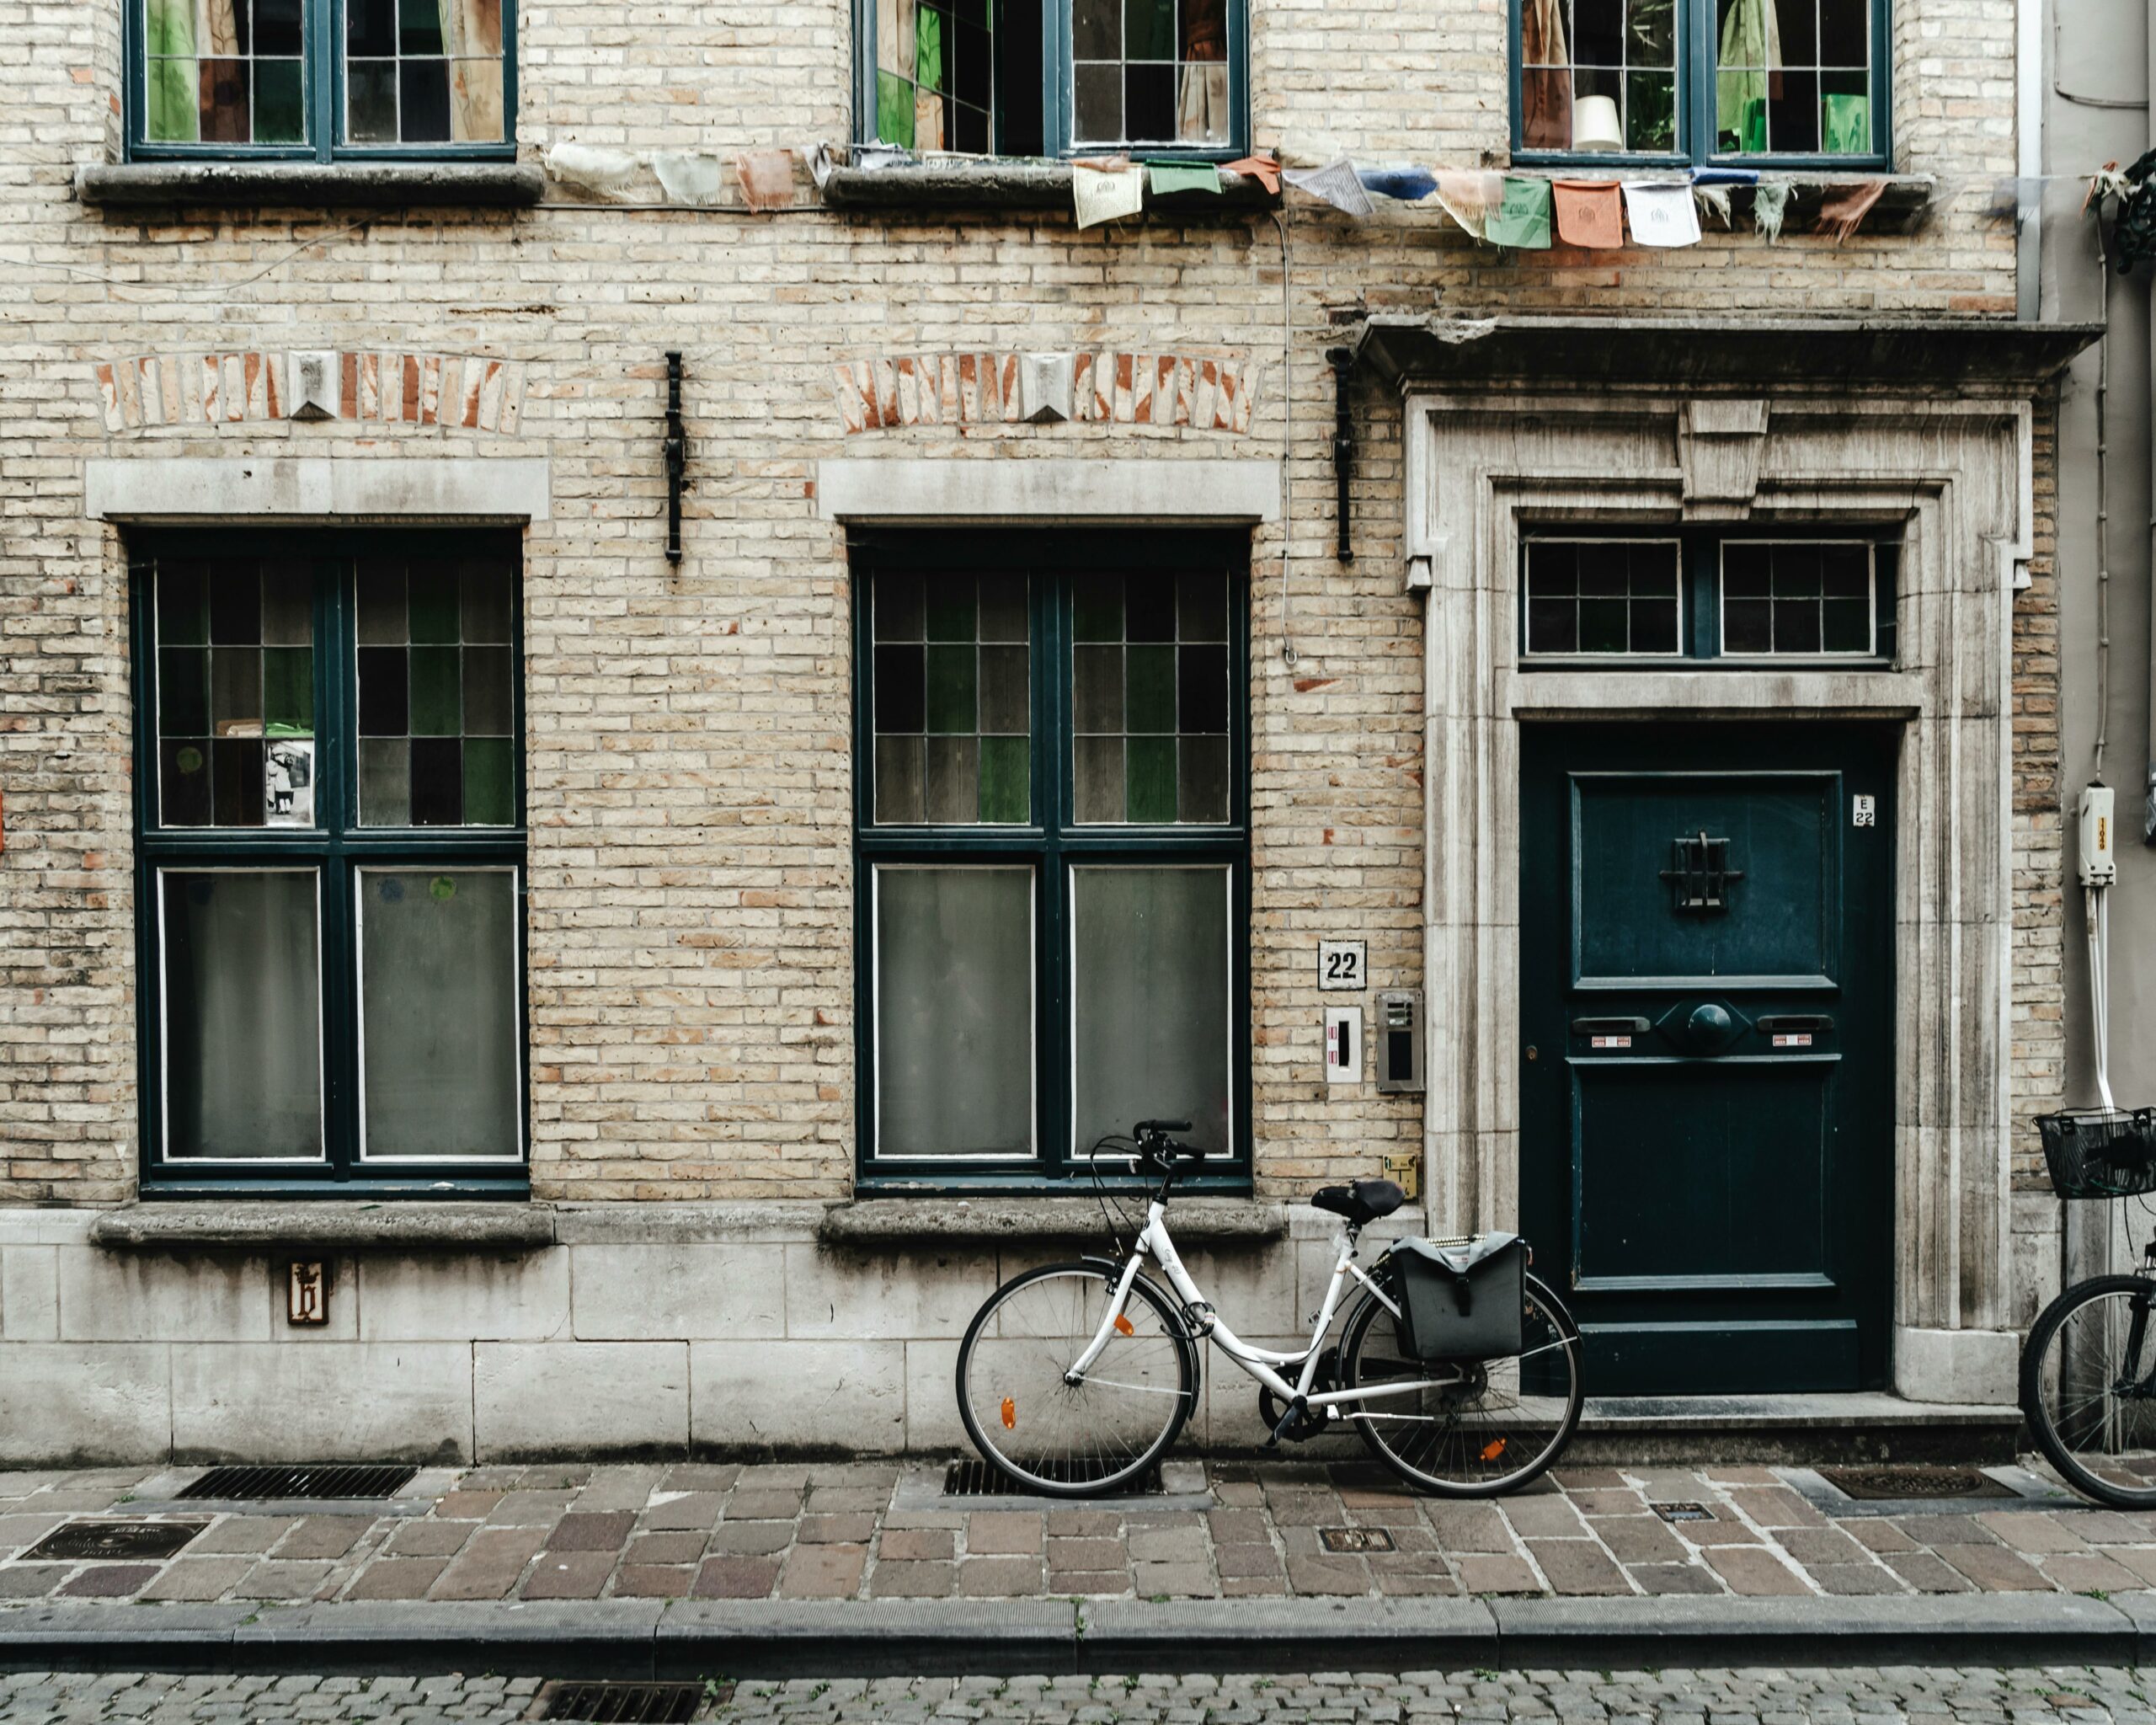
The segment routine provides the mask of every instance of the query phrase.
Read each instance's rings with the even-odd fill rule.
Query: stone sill
[[[1858,229],[1859,233],[1907,233],[1919,227],[1929,213],[1940,183],[1930,174],[1897,174],[1878,171],[1832,171],[1764,168],[1758,170],[1762,179],[1787,183],[1791,190],[1782,231],[1783,243],[1802,238],[1824,197],[1866,183],[1884,182],[1884,190]],[[1666,179],[1677,184],[1683,177],[1673,172],[1644,168],[1618,169],[1583,162],[1565,166],[1538,165],[1503,169],[1514,177],[1556,180]],[[1726,188],[1731,194],[1732,226],[1750,220],[1755,194],[1753,185],[1733,184]],[[1722,232],[1718,218],[1701,211],[1701,226],[1704,232]]]
[[[201,205],[387,208],[420,206],[526,207],[540,203],[547,188],[544,174],[537,165],[515,163],[246,163],[205,161],[88,165],[77,168],[77,195],[86,206],[116,209],[173,209]]]
[[[885,1249],[924,1248],[980,1243],[1080,1243],[1105,1248],[1107,1235],[1099,1205],[1091,1198],[991,1197],[966,1199],[877,1199],[835,1205],[825,1210],[816,1235],[824,1246]],[[1169,1221],[1179,1245],[1261,1247],[1286,1239],[1290,1219],[1284,1205],[1250,1200],[1193,1198],[1172,1201]],[[1143,1199],[1137,1194],[1121,1194],[1126,1211]]]
[[[1501,672],[1501,704],[1516,718],[1654,718],[1676,713],[1700,716],[1739,716],[1803,713],[1814,717],[1908,718],[1922,713],[1925,697],[1922,676],[1884,670],[1825,670],[1749,668],[1715,671],[1535,670]]]
[[[371,1250],[520,1252],[550,1247],[556,1241],[556,1216],[551,1209],[523,1203],[373,1202],[361,1200],[257,1201],[241,1199],[228,1203],[159,1202],[132,1204],[99,1215],[88,1232],[93,1246],[115,1252],[258,1251],[296,1248],[334,1252]]]
[[[874,169],[834,168],[821,190],[825,205],[836,210],[929,209],[949,211],[977,211],[991,215],[1014,210],[1073,210],[1073,171],[1069,164],[990,160],[912,164]],[[1219,195],[1187,191],[1157,198],[1147,189],[1145,209],[1182,217],[1219,210],[1251,211],[1277,208],[1280,198],[1253,176],[1222,172]]]

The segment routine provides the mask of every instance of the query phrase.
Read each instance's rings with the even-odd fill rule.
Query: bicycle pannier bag
[[[1421,1238],[1403,1239],[1394,1247],[1386,1261],[1393,1266],[1401,1313],[1396,1323],[1397,1340],[1406,1357],[1420,1360],[1486,1359],[1518,1354],[1524,1347],[1524,1278],[1528,1250],[1513,1234],[1493,1234],[1462,1244],[1439,1247]]]

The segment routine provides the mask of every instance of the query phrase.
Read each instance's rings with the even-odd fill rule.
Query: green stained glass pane
[[[312,654],[308,648],[270,648],[264,649],[264,717],[267,725],[283,728],[285,734],[312,734],[313,729]]]
[[[146,74],[146,137],[152,142],[194,142],[199,139],[198,69],[195,60],[172,58],[149,60]]]
[[[145,0],[145,53],[154,56],[186,56],[195,54],[193,0]]]
[[[1076,819],[1081,825],[1118,824],[1123,820],[1125,795],[1124,740],[1121,736],[1079,737],[1073,741],[1073,754]]]
[[[514,746],[507,738],[467,738],[463,745],[463,817],[465,825],[507,825],[514,823]]]
[[[977,681],[976,650],[970,645],[928,648],[927,652],[926,729],[932,734],[961,734],[974,732],[977,724]]]
[[[1126,820],[1134,825],[1172,824],[1177,817],[1177,744],[1173,737],[1134,736],[1127,740]]]
[[[916,34],[915,76],[920,88],[942,92],[947,88],[944,76],[943,14],[925,3],[918,8],[915,19]]]
[[[412,581],[409,597],[410,639],[415,643],[440,644],[453,643],[460,638],[460,594],[458,583],[422,573]]]
[[[1119,641],[1123,636],[1123,611],[1120,580],[1101,579],[1081,582],[1074,591],[1073,607],[1075,638],[1081,641]]]
[[[305,141],[305,126],[301,61],[295,59],[259,61],[255,63],[253,139],[258,143],[296,143]]]
[[[972,577],[936,577],[928,583],[926,597],[926,636],[930,641],[969,642],[975,640],[978,617],[975,584]]]
[[[410,824],[410,745],[400,737],[390,739],[361,739],[359,745],[360,824],[370,826],[402,826]]]
[[[979,745],[979,820],[985,823],[1022,824],[1029,819],[1030,742],[1025,737],[983,737]]]
[[[1133,733],[1168,733],[1177,729],[1176,654],[1172,646],[1132,646],[1125,649],[1127,663],[1127,729]]]
[[[454,736],[461,729],[458,653],[454,648],[414,647],[409,653],[410,731],[414,736]]]
[[[911,83],[887,72],[879,71],[877,75],[878,118],[877,136],[882,142],[911,149],[915,135],[915,93]]]

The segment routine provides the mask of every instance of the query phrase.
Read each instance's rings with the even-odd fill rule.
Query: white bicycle
[[[1582,1407],[1579,1329],[1548,1287],[1520,1269],[1518,1330],[1510,1331],[1510,1297],[1497,1313],[1508,1333],[1500,1356],[1432,1359],[1412,1344],[1410,1281],[1424,1262],[1450,1262],[1425,1242],[1397,1242],[1367,1274],[1355,1260],[1362,1228],[1401,1207],[1405,1194],[1390,1180],[1360,1180],[1319,1190],[1312,1203],[1343,1220],[1336,1263],[1307,1345],[1289,1353],[1245,1343],[1215,1312],[1181,1261],[1166,1223],[1167,1204],[1178,1175],[1201,1164],[1198,1153],[1170,1138],[1188,1123],[1147,1120],[1137,1125],[1132,1169],[1159,1182],[1127,1261],[1091,1257],[1027,1271],[1000,1286],[973,1319],[958,1352],[956,1386],[963,1423],[980,1455],[1022,1491],[1063,1498],[1107,1494],[1138,1480],[1168,1450],[1198,1403],[1199,1341],[1210,1340],[1260,1385],[1260,1411],[1274,1443],[1304,1440],[1352,1423],[1376,1455],[1413,1488],[1434,1496],[1497,1496],[1526,1485],[1556,1461],[1576,1431]],[[1324,1345],[1351,1279],[1361,1290],[1334,1348]],[[1144,1273],[1148,1256],[1156,1263],[1173,1296]]]

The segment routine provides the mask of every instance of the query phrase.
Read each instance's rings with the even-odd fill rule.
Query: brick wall
[[[83,518],[83,462],[114,453],[547,454],[555,510],[526,540],[534,1166],[542,1195],[599,1198],[838,1195],[849,1186],[854,1108],[846,572],[841,535],[814,514],[814,463],[830,455],[1273,455],[1286,447],[1292,515],[1253,544],[1255,1110],[1262,1187],[1298,1191],[1321,1171],[1362,1171],[1420,1126],[1417,1104],[1318,1082],[1317,936],[1366,936],[1374,988],[1420,981],[1420,614],[1401,590],[1399,405],[1359,385],[1354,563],[1333,560],[1331,344],[1362,309],[2007,312],[2012,307],[2014,234],[1988,213],[1986,176],[2012,170],[2009,0],[1903,0],[1895,28],[1901,166],[1952,182],[1939,211],[1918,232],[1764,243],[1747,227],[1683,253],[1479,250],[1434,211],[1389,206],[1362,227],[1298,200],[1284,216],[1134,222],[1079,234],[1063,214],[898,216],[545,208],[530,212],[210,211],[154,219],[86,211],[72,196],[72,170],[117,152],[120,0],[0,0],[0,782],[7,839],[0,857],[0,1199],[107,1202],[131,1191],[136,1151],[125,593],[119,537]],[[552,142],[725,151],[841,136],[850,109],[850,29],[843,6],[523,0],[520,128],[529,153]],[[1414,0],[1405,9],[1262,0],[1253,6],[1254,140],[1305,163],[1346,149],[1470,167],[1504,159],[1505,7]],[[1231,424],[916,422],[850,430],[836,367],[974,350],[1238,355],[1250,390]],[[366,416],[311,425],[230,413],[136,419],[99,366],[221,357],[302,350],[503,364],[518,380],[515,415]],[[661,353],[685,351],[692,461],[682,564],[662,559]],[[2032,804],[2020,813],[2028,928],[2054,914],[2056,820]],[[2029,948],[2019,1012],[2055,1013],[2056,964]],[[2031,649],[2016,688],[2031,718],[2055,670]],[[1282,358],[1283,231],[1293,356]]]

